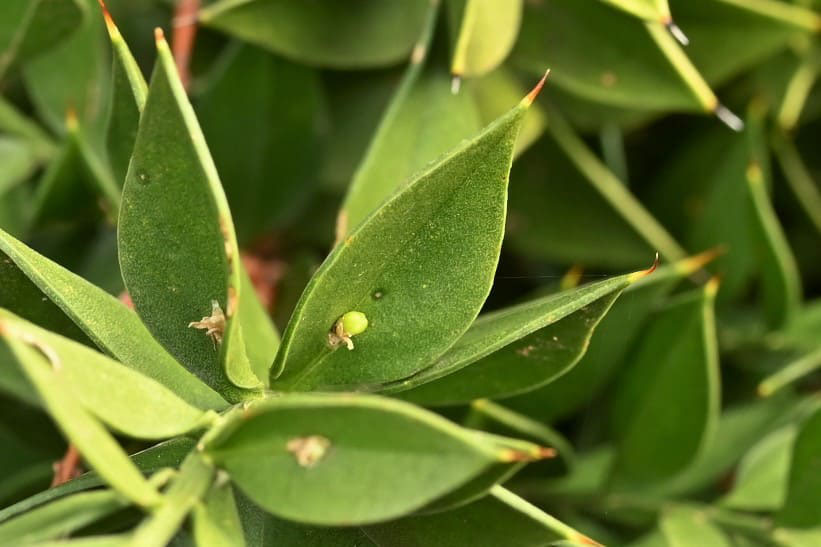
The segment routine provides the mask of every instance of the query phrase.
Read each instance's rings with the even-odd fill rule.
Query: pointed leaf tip
[[[650,268],[636,272],[630,276],[630,282],[632,283],[649,275],[653,273],[658,267],[660,263],[660,258],[658,253],[656,251],[654,261]]]
[[[158,43],[165,42],[165,40],[164,31],[159,27],[154,28],[155,40]]]
[[[533,89],[526,96],[522,101],[522,103],[525,107],[529,107],[535,100],[541,91],[551,71],[548,67],[543,76]]]
[[[119,32],[107,7],[104,0],[98,0],[103,16],[105,23],[107,29],[112,39],[119,36]]]

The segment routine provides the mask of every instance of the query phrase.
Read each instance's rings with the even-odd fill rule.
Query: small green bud
[[[354,336],[360,334],[366,330],[368,326],[368,320],[364,313],[357,311],[351,311],[344,314],[340,319],[342,326],[343,333],[348,336]]]

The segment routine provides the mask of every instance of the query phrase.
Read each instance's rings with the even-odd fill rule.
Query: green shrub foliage
[[[2,0],[0,9],[0,544],[103,546],[505,546],[582,545],[794,547],[821,546],[821,196],[817,133],[821,128],[821,2],[811,0],[109,0]]]

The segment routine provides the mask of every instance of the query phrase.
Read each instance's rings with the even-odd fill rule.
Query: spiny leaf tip
[[[115,38],[120,36],[119,30],[114,22],[110,12],[107,7],[104,0],[98,0],[103,16],[106,27],[111,38]]]
[[[154,29],[155,41],[158,43],[165,42],[165,39],[164,32],[161,27],[157,27]]]
[[[656,251],[653,264],[647,269],[636,272],[630,275],[630,281],[631,283],[643,278],[653,273],[658,267],[660,263],[660,258],[658,253]]]
[[[522,103],[525,107],[529,107],[535,100],[541,91],[551,71],[552,70],[548,68],[542,77],[536,85],[525,97],[522,101]]]

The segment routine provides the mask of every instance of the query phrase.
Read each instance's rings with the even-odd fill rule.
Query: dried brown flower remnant
[[[323,458],[331,444],[328,438],[317,435],[313,435],[305,437],[297,437],[289,440],[286,446],[287,450],[293,454],[298,464],[302,467],[310,468],[313,467]]]
[[[212,311],[210,316],[203,317],[202,320],[189,323],[188,327],[206,330],[205,334],[211,338],[214,343],[214,347],[222,343],[225,327],[225,316],[217,300],[212,300]]]

